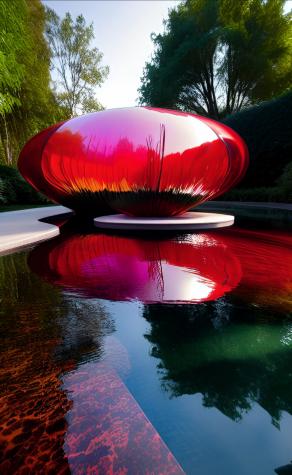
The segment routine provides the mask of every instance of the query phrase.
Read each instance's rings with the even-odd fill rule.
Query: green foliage
[[[49,20],[48,25],[45,10],[40,0],[0,0],[0,163],[15,166],[20,150],[29,137],[52,124],[69,118],[81,104],[84,113],[102,108],[94,96],[93,87],[102,83],[109,69],[99,66],[103,55],[95,48],[89,48],[90,43],[93,38],[93,26],[87,26],[82,15],[78,16],[75,23],[68,13],[62,21],[52,10],[48,10]],[[38,203],[45,200],[23,180],[14,169],[10,175],[7,167],[1,167],[0,186],[0,203]],[[62,85],[67,84],[68,88],[56,91],[51,89],[50,67],[52,54],[60,60],[58,67],[66,69]],[[52,52],[48,45],[45,35],[46,26],[48,27],[48,36]],[[57,56],[56,52],[58,46],[60,50]]]
[[[223,200],[244,201],[292,202],[292,91],[276,99],[264,102],[258,105],[227,117],[223,122],[240,134],[247,144],[250,155],[250,163],[245,177],[238,186],[219,198]]]
[[[61,20],[53,10],[47,8],[46,12],[47,16],[47,23],[46,34],[51,48],[53,59],[53,66],[57,74],[58,87],[57,92],[57,96],[60,104],[66,108],[71,116],[76,115],[79,111],[84,112],[98,110],[102,107],[95,98],[94,88],[102,84],[108,74],[109,68],[101,66],[103,54],[96,48],[91,48],[90,45],[94,38],[93,25],[87,26],[83,15],[79,15],[74,22],[69,12]]]
[[[6,204],[5,193],[5,185],[4,181],[0,178],[0,205],[2,204]]]
[[[290,16],[283,13],[284,0],[244,0],[240,2],[236,0],[185,0],[178,7],[171,10],[166,25],[165,33],[152,36],[156,49],[152,60],[146,64],[140,90],[140,102],[147,105],[167,107],[193,111],[216,118],[238,111],[246,105],[259,102],[280,94],[291,87],[292,67],[291,25]]]
[[[26,33],[24,23],[22,19],[27,15],[25,0],[16,0],[12,2],[8,2],[5,0],[0,0],[0,115],[7,113],[12,111],[14,106],[20,105],[19,91],[24,75],[24,67],[18,60],[19,56],[23,55],[25,49]]]
[[[9,204],[20,203],[35,204],[48,203],[48,200],[44,196],[37,192],[24,180],[16,169],[5,165],[0,165],[0,204]]]
[[[286,196],[288,201],[292,203],[292,160],[284,169],[283,173],[278,180],[277,184],[279,189],[282,190],[283,194]]]
[[[33,135],[43,128],[54,123],[59,116],[59,111],[52,92],[50,88],[50,51],[44,36],[45,24],[45,12],[43,7],[39,0],[27,0],[28,16],[27,26],[30,36],[27,45],[28,50],[22,60],[25,67],[25,79],[21,88],[21,107],[19,111],[21,119],[26,123],[24,132],[25,136],[28,128],[31,135]]]
[[[260,202],[291,202],[291,200],[285,192],[278,187],[256,187],[247,189],[241,188],[236,188],[231,190],[217,199],[225,201]]]
[[[224,123],[234,129],[246,141],[250,155],[250,164],[245,177],[239,186],[242,188],[263,187],[270,187],[278,185],[277,181],[287,165],[292,159],[292,91],[276,99],[262,103],[258,105],[225,118]]]
[[[16,163],[19,151],[28,138],[47,126],[62,119],[67,117],[66,112],[59,107],[50,88],[50,52],[44,36],[45,22],[45,12],[40,0],[16,0],[9,2],[0,0],[0,21],[1,25],[0,42],[0,162],[12,165]]]

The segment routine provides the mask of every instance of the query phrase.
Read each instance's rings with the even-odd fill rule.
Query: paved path
[[[50,206],[48,207],[43,207],[0,213],[0,254],[13,250],[44,240],[51,238],[59,234],[59,227],[52,224],[41,222],[40,219],[71,212],[71,210],[62,206]]]

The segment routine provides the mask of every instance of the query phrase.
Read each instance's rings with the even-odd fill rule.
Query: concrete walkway
[[[43,207],[0,213],[0,254],[1,254],[38,242],[51,238],[59,234],[59,227],[55,225],[46,223],[39,221],[41,219],[66,213],[71,212],[71,210],[62,206],[50,206],[48,207]]]

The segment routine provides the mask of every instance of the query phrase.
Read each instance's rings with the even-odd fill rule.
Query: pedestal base
[[[217,228],[230,226],[234,224],[234,216],[222,214],[201,212],[187,212],[180,216],[160,218],[154,217],[132,217],[122,214],[111,215],[98,217],[94,219],[94,225],[99,228],[108,229],[133,230],[137,231],[142,230],[177,231],[192,231]]]

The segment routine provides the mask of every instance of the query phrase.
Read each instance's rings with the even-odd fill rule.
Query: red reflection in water
[[[69,424],[65,440],[64,448],[72,473],[93,474],[118,474],[137,473],[171,475],[182,475],[184,472],[162,440],[115,371],[103,364],[86,363],[79,371],[73,372],[64,378],[64,386],[74,400],[68,415]]]
[[[184,473],[175,459],[141,409],[131,395],[114,368],[128,363],[127,352],[118,341],[110,341],[109,354],[103,360],[79,365],[72,354],[71,361],[55,361],[53,352],[61,343],[61,338],[39,332],[42,325],[42,316],[23,312],[18,327],[9,345],[0,355],[1,359],[0,372],[0,475],[23,474],[116,474],[139,473],[142,468],[144,473],[159,473],[163,475]],[[118,365],[115,360],[119,359]]]
[[[92,296],[112,300],[125,300],[138,299],[146,303],[156,302],[175,303],[201,302],[216,299],[232,290],[234,294],[248,302],[280,308],[288,311],[292,310],[292,234],[276,230],[260,231],[234,228],[226,230],[184,236],[184,240],[149,240],[99,234],[82,236],[78,235],[57,238],[56,240],[42,244],[32,251],[29,262],[33,270],[49,281],[88,297]]]
[[[163,240],[157,241],[99,234],[68,236],[40,245],[30,254],[29,263],[32,269],[48,280],[83,295],[113,300],[125,300],[138,299],[145,303],[158,302],[168,303],[173,302],[187,303],[192,302],[200,302],[217,299],[238,285],[241,277],[241,269],[239,261],[221,241],[216,234],[203,234],[189,235],[186,240]]]
[[[220,239],[240,261],[242,270],[242,278],[240,284],[234,292],[245,300],[262,305],[268,305],[283,310],[292,311],[292,238],[291,233],[275,230],[266,231],[246,230],[234,228],[225,231],[220,231]]]
[[[1,392],[0,397],[0,475],[22,474],[51,473],[69,474],[68,461],[63,449],[64,439],[67,428],[66,413],[73,404],[62,389],[59,377],[61,370],[52,359],[52,351],[58,343],[57,339],[45,341],[37,338],[26,339],[26,345],[20,344],[22,334],[30,335],[30,331],[38,333],[39,328],[30,323],[31,316],[27,315],[27,326],[23,325],[23,318],[19,327],[19,333],[9,348],[5,349],[5,355],[1,354],[0,381]],[[69,363],[61,369],[66,370],[73,369],[74,365]]]
[[[135,215],[174,215],[182,213],[189,208],[224,192],[241,179],[246,170],[248,159],[247,149],[242,139],[232,130],[224,125],[203,117],[181,112],[150,108],[132,108],[103,111],[78,117],[42,132],[29,141],[20,154],[19,168],[23,176],[35,187],[53,199],[74,209],[96,215],[107,210],[112,209]]]

